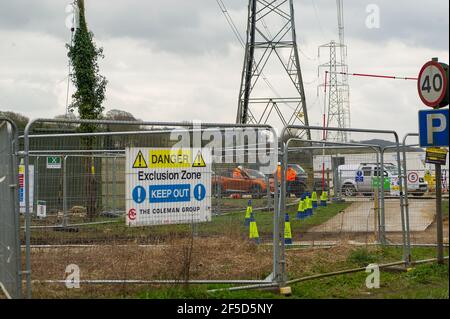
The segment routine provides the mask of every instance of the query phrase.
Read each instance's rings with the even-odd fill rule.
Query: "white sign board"
[[[415,171],[409,171],[407,175],[407,181],[408,189],[418,189],[419,187],[419,173]]]
[[[390,195],[393,196],[400,196],[400,179],[396,176],[394,176],[390,178]]]
[[[25,180],[25,166],[23,165],[19,165],[19,200],[20,210],[21,214],[26,212],[25,197],[25,189],[26,185]],[[34,167],[33,165],[29,165],[29,179],[30,183],[29,190],[30,201],[29,202],[30,212],[34,211],[33,210],[33,206],[34,196],[33,198],[34,190]]]
[[[126,225],[133,226],[207,222],[211,220],[211,149],[186,148],[182,149],[160,148],[145,148],[134,147],[126,149],[126,215]]]
[[[46,213],[46,202],[44,201],[39,201],[38,199],[37,204],[37,211],[36,213],[37,217],[41,218],[45,218],[47,216]]]

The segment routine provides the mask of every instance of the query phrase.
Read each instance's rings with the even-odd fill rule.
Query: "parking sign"
[[[440,110],[423,110],[419,111],[419,138],[421,147],[449,147],[449,109],[442,109]]]

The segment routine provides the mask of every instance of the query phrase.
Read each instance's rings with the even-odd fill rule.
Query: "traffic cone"
[[[290,222],[289,215],[287,212],[285,215],[285,222],[284,233],[284,237],[285,245],[292,245],[292,237],[291,226]]]
[[[249,234],[250,241],[251,240],[255,241],[256,244],[259,244],[260,242],[258,230],[257,225],[255,220],[251,220],[253,221],[250,221]]]
[[[252,217],[253,211],[252,206],[252,202],[250,199],[248,202],[247,210],[246,208],[245,221],[245,226],[249,226]]]
[[[307,197],[308,201],[307,202],[307,213],[308,217],[313,215],[313,210],[312,199],[309,197]]]
[[[318,208],[318,204],[317,193],[314,191],[312,194],[312,208],[314,209]]]
[[[328,206],[327,205],[328,196],[327,192],[324,191],[324,193],[323,191],[320,197],[320,205],[324,207]]]
[[[297,219],[303,220],[304,219],[307,217],[305,213],[305,203],[303,199],[302,198],[299,202],[299,204],[297,214]]]

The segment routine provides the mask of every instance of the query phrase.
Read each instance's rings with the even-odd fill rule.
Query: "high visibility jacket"
[[[241,170],[239,168],[235,168],[233,171],[233,178],[242,178]]]
[[[293,168],[289,167],[288,168],[286,172],[286,181],[295,181],[297,174],[295,170]],[[281,166],[279,165],[277,169],[277,174],[278,180],[280,183],[281,179]]]
[[[287,174],[286,178],[287,180],[288,181],[295,181],[297,174],[295,170],[291,168],[289,168],[288,167],[286,175]]]

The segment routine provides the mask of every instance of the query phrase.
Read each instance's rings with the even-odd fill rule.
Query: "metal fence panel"
[[[288,199],[296,196],[299,200],[288,206],[287,211],[291,213],[291,229],[293,242],[305,246],[324,246],[348,244],[349,242],[362,245],[373,244],[381,241],[380,234],[381,210],[380,193],[377,188],[375,181],[378,177],[378,167],[380,167],[380,155],[369,147],[355,145],[338,146],[334,145],[302,147],[289,149],[287,159],[289,167],[302,167],[302,163],[291,159],[291,155],[300,152],[310,152],[314,159],[314,171],[305,171],[304,175],[312,175],[314,179],[313,187],[305,184],[299,194],[295,191],[297,182],[288,180],[286,190]],[[393,207],[387,212],[386,231],[391,232],[395,231],[402,232],[402,226],[399,212],[398,199],[392,198],[385,201],[392,201]],[[313,201],[313,209],[306,208],[307,199]],[[326,193],[326,201],[321,201],[323,189]],[[336,162],[335,158],[343,158]]]
[[[285,274],[295,273],[297,269],[284,270],[287,265],[292,264],[295,253],[291,252],[292,247],[319,247],[331,248],[329,251],[361,246],[378,245],[397,245],[403,248],[402,260],[407,266],[410,261],[410,251],[407,239],[407,231],[404,199],[402,185],[402,170],[399,139],[396,132],[366,129],[350,129],[326,128],[330,131],[338,131],[345,130],[351,132],[355,141],[343,142],[320,140],[302,141],[294,136],[285,136],[289,128],[324,131],[322,127],[302,126],[287,126],[280,135],[285,138],[282,150],[283,157],[282,164],[280,206],[285,218],[281,223],[281,231],[284,235],[281,251],[281,266]],[[287,201],[292,195],[290,188],[293,182],[289,180],[290,170],[301,163],[291,161],[295,153],[307,153],[314,158],[314,170],[303,170],[300,175],[314,176],[314,186],[306,185],[300,196],[298,206],[289,205]],[[395,139],[392,148],[393,156],[388,158],[386,146],[374,140],[367,141],[367,134],[386,135]],[[356,142],[359,133],[359,140],[364,142]],[[295,145],[300,142],[301,146]]]
[[[437,244],[436,185],[436,176],[435,165],[426,163],[425,158],[425,150],[419,147],[418,134],[409,134],[404,137],[405,150],[403,157],[403,168],[405,173],[408,195],[407,204],[409,231],[409,237],[411,245],[426,246],[433,246]],[[449,242],[448,213],[449,191],[448,185],[449,181],[449,160],[447,157],[447,163],[441,166],[442,174],[442,200],[441,204],[443,208],[443,243],[448,246]]]
[[[273,277],[268,278],[275,270],[273,247],[275,228],[277,189],[273,189],[273,179],[269,175],[274,169],[258,175],[257,170],[264,170],[250,158],[258,156],[258,146],[268,153],[275,151],[274,159],[276,167],[276,136],[269,126],[257,128],[256,136],[270,134],[273,141],[269,144],[251,140],[251,134],[233,125],[206,128],[198,131],[169,123],[139,131],[119,132],[100,132],[92,138],[90,147],[83,141],[86,137],[71,132],[54,134],[34,132],[30,135],[28,160],[35,168],[34,181],[35,185],[30,226],[30,268],[32,272],[34,296],[41,297],[58,296],[73,297],[91,294],[97,297],[117,296],[117,285],[112,290],[111,285],[123,283],[119,288],[135,294],[140,288],[132,283],[158,284],[209,283],[234,283],[239,284],[272,283]],[[173,126],[182,134],[192,135],[198,132],[206,135],[201,147],[213,148],[211,205],[212,221],[202,223],[130,227],[126,225],[127,214],[125,204],[131,193],[126,194],[125,147],[152,148],[168,148],[176,143],[169,138]],[[76,265],[81,271],[81,289],[67,289],[64,285],[66,267]],[[247,210],[250,206],[258,230],[257,237],[252,236],[251,226],[245,222]],[[47,157],[62,156],[61,168],[46,167]],[[256,174],[256,177],[233,177],[233,172],[240,167],[244,174]],[[45,205],[46,216],[37,216],[38,205]],[[211,143],[207,137],[216,134],[215,139],[221,146]],[[227,142],[227,134],[235,136]],[[198,148],[190,143],[186,147]]]
[[[13,298],[19,298],[21,294],[20,289],[21,285],[19,275],[20,246],[18,244],[17,196],[17,172],[15,168],[14,133],[12,127],[8,122],[0,120],[0,283],[7,294]]]

